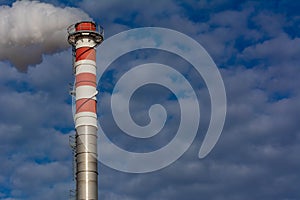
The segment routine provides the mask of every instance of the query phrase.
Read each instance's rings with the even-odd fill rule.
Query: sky
[[[175,135],[180,119],[180,107],[176,97],[168,88],[153,84],[143,86],[134,93],[130,100],[129,108],[133,121],[142,126],[149,124],[148,111],[151,105],[160,104],[165,107],[168,117],[165,126],[155,137],[144,139],[134,139],[121,131],[114,119],[110,105],[113,89],[119,79],[129,70],[140,64],[156,62],[173,67],[188,79],[198,98],[201,111],[201,119],[196,138],[188,149],[177,161],[166,167],[157,171],[139,174],[121,172],[99,163],[99,199],[112,200],[136,200],[140,199],[173,200],[187,199],[192,200],[206,199],[213,200],[300,200],[299,184],[300,180],[299,166],[300,138],[299,115],[300,107],[300,81],[298,77],[300,73],[300,17],[299,13],[300,3],[286,0],[263,1],[189,0],[185,1],[167,0],[160,1],[136,0],[123,1],[119,0],[81,0],[19,1],[1,0],[0,5],[0,137],[0,200],[68,199],[70,189],[74,188],[72,165],[72,152],[69,146],[69,136],[75,135],[72,111],[72,98],[69,94],[70,85],[74,80],[72,65],[72,53],[66,39],[68,26],[82,20],[93,20],[105,28],[105,40],[123,31],[144,27],[161,27],[178,31],[192,38],[204,47],[214,61],[220,72],[225,86],[227,101],[227,110],[225,124],[220,138],[213,150],[203,159],[198,159],[198,152],[208,127],[211,114],[211,100],[204,80],[187,61],[169,52],[152,49],[138,50],[119,57],[107,70],[100,79],[98,87],[98,113],[101,127],[111,140],[123,149],[135,152],[147,152],[157,150],[170,142]],[[124,87],[134,84],[136,80],[132,79]],[[125,48],[116,44],[115,49]],[[151,69],[147,77],[151,75]]]

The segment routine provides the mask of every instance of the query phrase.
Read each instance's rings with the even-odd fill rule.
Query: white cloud
[[[255,6],[252,11],[244,7],[239,7],[238,11],[218,11],[212,10],[206,23],[189,19],[182,12],[186,9],[175,3],[165,3],[153,2],[153,9],[138,3],[132,6],[129,2],[109,1],[95,2],[83,1],[82,4],[88,13],[104,21],[108,35],[135,26],[151,25],[169,27],[189,34],[206,47],[215,59],[226,64],[221,71],[227,92],[228,102],[228,109],[226,125],[219,141],[209,156],[203,160],[198,160],[197,155],[206,127],[201,127],[199,134],[191,147],[183,157],[167,168],[153,173],[138,175],[121,173],[100,165],[99,192],[100,198],[109,200],[118,199],[187,199],[237,200],[268,199],[299,199],[298,185],[299,179],[299,148],[300,138],[298,122],[299,110],[299,55],[299,39],[283,33],[284,21],[280,15],[262,12]],[[70,106],[64,102],[67,98],[65,86],[72,79],[70,61],[70,51],[52,56],[47,56],[44,62],[37,68],[30,68],[27,77],[21,75],[14,69],[1,62],[0,82],[0,101],[1,119],[0,132],[3,139],[0,144],[5,153],[0,159],[1,164],[0,181],[2,186],[11,190],[10,198],[4,195],[4,199],[24,199],[23,193],[28,191],[28,199],[66,199],[71,179],[71,152],[68,148],[67,136],[51,128],[59,124],[72,124]],[[109,94],[98,100],[102,104],[101,119],[113,137],[117,130],[112,120],[106,115],[109,111]],[[26,166],[37,170],[41,180],[29,180],[27,184],[39,185],[25,190]],[[137,98],[132,114],[138,118],[147,118],[143,98]],[[13,91],[15,82],[25,82],[37,92],[22,91]],[[225,4],[220,1],[211,3],[203,1],[190,4],[198,9]],[[178,117],[178,105],[167,102],[166,109]],[[234,44],[238,38],[244,36],[248,41],[239,50]],[[38,164],[33,160],[42,159],[46,155],[51,159],[50,163]],[[275,92],[288,92],[287,96],[271,98]],[[157,143],[163,144],[169,137],[161,137]],[[62,167],[61,177],[56,176],[55,170]],[[191,74],[192,82],[197,84],[197,78]],[[167,56],[159,56],[155,58],[168,60]],[[249,19],[256,27],[248,27]],[[251,63],[255,59],[264,60],[259,63]],[[209,101],[200,103],[209,108]],[[203,117],[209,118],[209,112],[206,111]],[[49,188],[48,180],[51,180],[53,187]],[[201,86],[200,97],[205,93]],[[177,128],[174,122],[169,129]],[[124,17],[124,23],[114,19],[121,19]],[[125,69],[120,66],[117,73]],[[113,74],[114,78],[119,78],[119,74]],[[243,65],[252,64],[250,69]],[[125,145],[133,145],[125,140]],[[12,183],[20,187],[15,189]],[[132,24],[125,24],[132,19]],[[134,64],[138,61],[127,61]],[[151,91],[154,97],[156,92]],[[167,10],[166,16],[162,14]],[[29,177],[35,176],[29,173]],[[45,124],[50,126],[45,128]]]
[[[0,25],[0,35],[1,39],[0,44],[0,60],[7,60],[13,64],[20,71],[27,71],[28,65],[34,65],[42,62],[42,58],[43,54],[49,54],[60,51],[69,47],[67,40],[67,27],[81,20],[85,20],[90,19],[88,15],[79,9],[67,7],[65,8],[55,7],[51,4],[43,3],[36,1],[16,1],[11,7],[7,6],[0,7],[0,16],[1,20]]]

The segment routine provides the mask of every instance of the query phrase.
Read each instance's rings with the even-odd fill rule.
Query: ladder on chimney
[[[75,181],[76,177],[76,155],[75,157],[76,153],[76,140],[75,135],[70,135],[69,138],[69,144],[71,148],[72,152],[72,172],[73,176],[72,180]],[[69,200],[75,200],[76,198],[76,189],[71,189],[69,192]]]

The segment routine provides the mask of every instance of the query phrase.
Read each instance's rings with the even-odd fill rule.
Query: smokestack
[[[83,21],[69,27],[68,30],[69,35],[68,38],[68,42],[72,45],[75,59],[74,65],[75,81],[76,113],[74,118],[75,122],[76,136],[76,200],[98,200],[98,181],[97,158],[97,124],[96,101],[97,88],[96,75],[96,52],[95,47],[103,41],[103,29],[99,27],[98,28],[94,22],[87,21]]]

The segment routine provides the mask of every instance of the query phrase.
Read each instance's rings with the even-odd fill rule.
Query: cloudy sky
[[[73,83],[73,77],[71,50],[66,40],[66,30],[69,25],[81,20],[93,20],[104,27],[106,40],[118,33],[138,27],[162,27],[178,31],[194,39],[204,47],[218,67],[224,82],[227,98],[227,115],[222,135],[212,152],[203,159],[198,159],[198,153],[209,124],[211,112],[211,101],[204,81],[189,62],[169,52],[150,49],[135,51],[122,56],[112,64],[102,76],[99,83],[98,108],[101,127],[111,140],[121,148],[135,152],[148,152],[162,148],[174,138],[180,119],[180,106],[176,98],[168,88],[153,84],[142,86],[132,95],[129,107],[132,118],[137,124],[146,126],[149,122],[148,110],[150,106],[158,103],[164,106],[168,116],[165,126],[155,137],[144,139],[138,139],[125,135],[114,120],[110,106],[111,94],[118,79],[134,66],[151,62],[161,63],[172,67],[183,74],[189,81],[198,97],[201,111],[201,120],[197,136],[188,150],[173,164],[158,171],[142,174],[123,173],[99,163],[99,198],[107,200],[121,199],[125,200],[152,199],[163,200],[200,199],[223,200],[300,200],[300,160],[298,154],[300,150],[300,128],[299,124],[300,110],[300,67],[300,18],[298,1],[228,1],[224,0],[206,1],[176,1],[166,0],[160,1],[140,0],[125,1],[117,0],[84,0],[19,1],[1,0],[0,5],[0,144],[0,199],[8,200],[65,199],[69,198],[69,190],[74,188],[72,169],[72,154],[69,145],[69,136],[75,134],[72,112],[72,100],[69,94],[69,83]],[[116,45],[116,50],[123,47]]]

